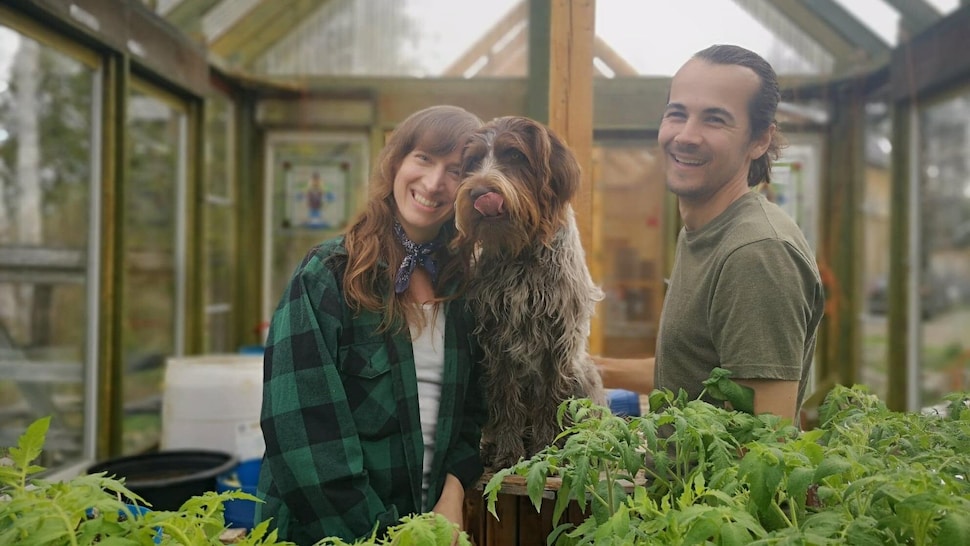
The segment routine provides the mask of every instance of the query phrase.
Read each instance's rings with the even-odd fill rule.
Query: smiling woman
[[[386,532],[403,517],[432,511],[461,526],[464,491],[473,485],[482,472],[479,443],[484,414],[480,383],[481,367],[478,348],[471,336],[472,320],[459,289],[466,266],[446,245],[455,233],[454,208],[461,148],[481,121],[463,108],[442,105],[424,108],[412,114],[397,126],[378,156],[378,166],[372,170],[367,199],[344,232],[311,247],[296,266],[273,314],[265,350],[261,424],[266,447],[256,494],[265,502],[256,507],[255,521],[270,519],[281,537],[306,545],[332,535],[349,541]]]

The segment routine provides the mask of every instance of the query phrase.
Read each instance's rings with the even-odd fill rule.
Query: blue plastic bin
[[[260,458],[242,462],[231,471],[217,477],[216,492],[233,491],[241,491],[250,494],[255,495],[261,464]],[[254,524],[256,502],[249,500],[231,500],[224,503],[224,519],[227,527],[251,530]]]
[[[612,389],[607,392],[608,398],[608,405],[612,413],[621,416],[629,416],[636,417],[641,415],[639,394],[635,392],[621,389]]]

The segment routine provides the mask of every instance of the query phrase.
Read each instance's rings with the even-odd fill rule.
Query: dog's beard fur
[[[599,404],[606,403],[600,377],[588,354],[589,324],[596,305],[604,293],[592,282],[569,200],[579,186],[579,164],[569,149],[547,128],[527,118],[507,117],[488,123],[465,148],[463,156],[464,177],[456,198],[457,248],[472,264],[467,298],[476,316],[476,335],[484,351],[489,418],[483,431],[483,454],[486,464],[494,468],[507,467],[551,444],[559,431],[556,415],[559,404],[570,397],[589,397]],[[488,206],[477,200],[492,191]]]

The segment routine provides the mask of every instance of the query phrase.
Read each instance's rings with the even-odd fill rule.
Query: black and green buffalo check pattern
[[[472,318],[462,300],[445,302],[445,356],[435,453],[427,505],[421,506],[423,446],[415,370],[409,334],[375,334],[381,317],[366,311],[356,316],[345,306],[338,279],[346,253],[340,237],[311,249],[290,280],[271,322],[264,360],[264,383],[261,422],[266,447],[257,494],[266,504],[257,504],[255,522],[271,518],[281,537],[299,544],[310,544],[330,535],[350,541],[397,523],[402,515],[428,511],[436,501],[448,473],[455,475],[467,487],[473,485],[483,470],[478,448],[485,414],[480,385],[481,367],[480,351],[471,334]]]

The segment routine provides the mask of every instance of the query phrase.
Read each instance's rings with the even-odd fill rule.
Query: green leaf
[[[527,491],[530,499],[537,512],[541,509],[542,496],[545,489],[549,467],[549,461],[538,461],[532,465],[528,472],[527,479]]]
[[[716,385],[720,380],[729,378],[734,374],[731,371],[720,367],[716,367],[710,371],[709,378],[703,381],[703,385],[706,387],[710,387]]]
[[[20,471],[11,474],[5,473],[4,485],[9,485],[21,489],[26,486],[27,477],[43,470],[43,467],[30,464],[40,456],[49,427],[51,418],[47,416],[36,420],[30,424],[23,434],[18,438],[18,447],[11,447],[8,451],[8,455],[14,464],[14,468]]]
[[[705,544],[710,540],[717,536],[721,523],[713,509],[703,515],[695,519],[689,524],[681,544],[684,546],[689,546],[697,544]]]
[[[497,497],[501,489],[503,481],[507,476],[512,475],[513,470],[510,468],[504,468],[494,474],[485,487],[484,493],[487,498],[487,511],[498,520],[497,514],[495,510],[495,505],[497,501]]]
[[[658,413],[666,406],[672,405],[673,399],[673,393],[668,390],[655,390],[648,395],[648,404],[650,413]]]
[[[816,469],[813,477],[814,481],[820,483],[827,477],[834,475],[841,475],[848,472],[851,469],[852,465],[848,460],[836,454],[831,454],[822,460]]]
[[[728,402],[734,410],[740,411],[754,415],[754,389],[735,382],[730,379],[732,372],[723,368],[717,367],[712,370],[708,379],[703,382],[706,390],[712,397],[718,400]]]
[[[788,491],[789,497],[796,500],[800,506],[804,509],[807,492],[809,488],[814,482],[814,469],[806,467],[799,467],[791,470],[788,479]]]
[[[970,512],[965,509],[962,511],[949,511],[945,513],[939,521],[939,531],[934,542],[938,544],[970,544]]]
[[[844,512],[840,511],[823,511],[810,516],[802,523],[802,530],[806,533],[829,538],[837,538],[846,523],[843,519]]]
[[[730,522],[720,526],[717,544],[720,546],[745,546],[751,543],[753,539],[751,534],[744,525],[737,522]]]
[[[565,473],[562,477],[560,488],[556,494],[556,500],[552,518],[552,522],[560,521],[562,515],[566,510],[571,499],[572,473]]]
[[[778,507],[774,502],[777,491],[784,474],[783,463],[776,453],[777,449],[762,446],[758,444],[750,444],[752,449],[745,456],[740,463],[739,476],[748,482],[751,498],[755,505],[759,517],[768,529],[780,524],[778,515],[774,509]]]
[[[572,485],[572,496],[578,503],[580,510],[585,510],[587,502],[587,498],[586,493],[587,489],[593,489],[595,485],[596,481],[590,481],[591,467],[589,457],[585,455],[577,455],[571,472],[574,482]]]
[[[880,527],[879,523],[872,517],[865,515],[860,515],[847,522],[846,527],[842,534],[845,536],[845,543],[862,546],[880,546],[890,543],[884,532]],[[818,517],[822,514],[820,514],[812,517]]]
[[[548,540],[547,544],[558,544],[559,540],[558,539],[575,526],[571,523],[566,522],[558,525],[552,530],[548,536],[547,540]],[[559,521],[554,519],[553,521]]]
[[[607,522],[613,515],[618,506],[625,501],[627,494],[621,484],[617,482],[610,483],[606,479],[598,481],[595,488],[596,496],[601,500],[593,500],[591,503],[592,512],[596,522],[601,525]]]

